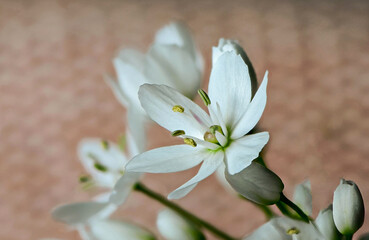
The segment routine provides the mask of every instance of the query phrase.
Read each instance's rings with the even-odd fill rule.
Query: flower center
[[[203,137],[205,141],[211,142],[212,143],[219,144],[219,142],[217,138],[215,133],[218,131],[219,133],[224,134],[222,128],[218,125],[214,125],[210,127],[208,131],[206,131]]]

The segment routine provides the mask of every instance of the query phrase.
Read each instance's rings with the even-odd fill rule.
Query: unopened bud
[[[229,174],[227,168],[225,171],[225,175],[227,180],[234,189],[243,196],[248,199],[256,203],[263,205],[270,205],[275,203],[279,201],[281,193],[284,187],[284,185],[280,178],[273,172],[267,168],[256,162],[252,162],[250,166],[238,173],[233,175]]]
[[[158,215],[157,220],[157,227],[159,231],[164,238],[168,240],[179,240],[177,239],[186,240],[203,240],[206,238],[203,234],[196,226],[189,222],[179,215],[171,210],[167,209],[163,209]]]
[[[340,233],[344,235],[352,235],[363,225],[365,212],[363,200],[361,193],[356,184],[352,181],[347,181],[342,178],[339,185],[336,189],[334,193],[333,204],[333,216],[334,222],[336,226]]]

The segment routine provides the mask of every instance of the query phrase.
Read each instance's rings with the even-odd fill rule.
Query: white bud
[[[226,168],[225,175],[227,180],[234,189],[239,193],[246,198],[259,204],[266,205],[270,205],[275,203],[280,200],[280,195],[284,187],[283,183],[279,177],[273,172],[260,164],[256,162],[252,162],[252,164],[240,172],[233,175],[229,174]]]
[[[352,181],[346,181],[345,179],[341,179],[341,181],[339,185],[336,189],[334,193],[333,204],[333,214],[334,222],[338,230],[344,235],[351,235],[355,233],[363,224],[365,212],[363,200],[361,193],[356,184]]]
[[[90,224],[90,229],[91,233],[96,239],[103,240],[129,239],[130,240],[156,240],[155,236],[147,230],[137,225],[130,223],[122,221],[114,220],[103,220],[99,221],[95,221]]]
[[[176,213],[169,209],[164,209],[158,214],[157,221],[157,227],[162,236],[163,236],[168,240],[204,240],[205,238],[201,231],[195,226]]]
[[[315,221],[315,223],[319,230],[326,239],[327,240],[340,240],[342,236],[341,235],[338,231],[334,223],[333,216],[332,205],[329,206],[329,207],[319,212],[319,214]]]
[[[293,197],[294,201],[293,202],[299,207],[300,207],[303,212],[309,216],[313,215],[312,214],[312,202],[311,185],[309,180],[307,180],[305,181],[297,186],[296,185],[295,191]]]

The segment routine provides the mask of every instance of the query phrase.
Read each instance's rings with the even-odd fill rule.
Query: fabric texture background
[[[259,79],[269,69],[268,103],[261,122],[262,128],[269,131],[271,136],[266,159],[270,166],[284,181],[286,194],[291,196],[295,185],[309,177],[312,182],[314,216],[332,201],[333,193],[341,177],[353,180],[359,185],[369,209],[369,150],[368,143],[369,123],[369,2],[365,1],[239,1],[178,1],[58,0],[0,0],[0,239],[25,240],[52,237],[67,239],[78,239],[77,235],[51,219],[49,212],[57,204],[88,199],[96,193],[82,191],[78,183],[78,176],[84,173],[76,153],[77,142],[84,137],[100,137],[115,141],[125,129],[125,110],[117,102],[101,76],[105,73],[115,74],[111,61],[120,47],[132,47],[146,51],[154,36],[155,31],[172,20],[183,20],[188,24],[205,58],[206,74],[203,86],[207,86],[211,61],[211,46],[217,45],[219,37],[238,39],[252,60]],[[236,236],[245,234],[263,223],[263,215],[252,205],[226,193],[212,175],[180,202],[186,208]],[[162,206],[138,194],[134,194],[116,216],[147,226],[155,232],[156,213]],[[148,175],[143,182],[166,195],[195,174],[194,169],[183,173]],[[158,127],[151,127],[150,131],[149,148],[173,144],[173,139],[169,133]],[[369,217],[360,232],[369,231]]]

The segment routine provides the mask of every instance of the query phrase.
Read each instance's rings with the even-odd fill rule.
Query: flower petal
[[[119,102],[124,106],[128,106],[129,102],[128,104],[129,101],[126,96],[122,91],[117,81],[113,79],[110,75],[106,74],[104,75],[104,79],[107,84],[111,89],[112,90],[114,95]]]
[[[248,68],[240,56],[233,52],[226,52],[221,55],[213,67],[210,78],[209,85],[209,94],[210,100],[219,104],[226,125],[232,129],[237,122],[245,112],[251,99],[251,82],[248,71]]]
[[[197,49],[194,41],[186,25],[180,22],[172,22],[159,30],[156,34],[155,38],[155,42],[160,44],[169,45],[173,44],[184,48],[188,52],[190,53],[192,58],[195,59],[198,69],[203,73],[204,66],[203,59],[201,55]]]
[[[132,190],[132,186],[138,181],[141,175],[140,173],[130,172],[125,172],[123,176],[118,180],[114,187],[114,189],[110,197],[109,201],[114,204],[118,206],[124,203],[128,196]]]
[[[146,124],[148,120],[148,118],[146,114],[144,114],[136,108],[132,106],[129,106],[127,112],[127,130],[126,135],[127,139],[127,143],[130,155],[132,157],[142,152],[146,149]]]
[[[268,81],[268,70],[265,74],[263,81],[244,114],[236,125],[234,129],[232,134],[232,138],[238,138],[245,135],[246,134],[255,127],[255,126],[260,119],[264,110],[266,103],[267,98],[266,89]]]
[[[122,94],[128,99],[129,103],[134,105],[136,108],[141,109],[140,102],[139,102],[137,94],[140,86],[148,81],[143,73],[144,59],[144,55],[137,51],[128,49],[124,49],[126,50],[121,51],[118,57],[116,57],[113,61],[117,74],[118,80]]]
[[[145,152],[136,156],[131,160],[130,160],[126,166],[126,171],[138,172],[161,173],[165,173],[181,171],[191,168],[197,165],[206,158],[207,149],[200,147],[194,147],[187,145],[176,145],[166,147],[158,148]]]
[[[221,151],[219,151],[215,153],[208,153],[207,159],[204,160],[198,172],[194,177],[184,184],[171,193],[169,194],[168,199],[178,199],[183,197],[189,193],[197,184],[197,183],[206,178],[216,171],[217,169],[222,163],[224,157],[224,153]]]
[[[241,171],[245,168],[251,164],[252,160],[258,157],[259,154],[262,149],[269,140],[269,132],[262,132],[254,134],[245,136],[234,141],[229,146],[226,150],[226,161],[228,168],[228,172],[233,175]]]
[[[171,87],[153,84],[145,84],[139,88],[139,96],[142,106],[150,117],[153,120],[163,127],[171,131],[180,130],[184,130],[187,135],[193,136],[201,139],[211,125],[211,121],[207,113],[196,104]],[[184,108],[184,112],[174,112],[173,107],[178,105]]]
[[[98,213],[105,209],[110,203],[90,202],[82,202],[67,204],[57,207],[52,210],[52,216],[55,220],[63,222],[69,225],[85,224],[92,219],[98,216]]]
[[[166,45],[154,44],[150,49],[147,55],[147,60],[145,68],[145,74],[153,83],[166,85],[174,88],[186,96],[192,98],[196,95],[201,83],[201,74],[191,56],[186,50],[175,45]]]

